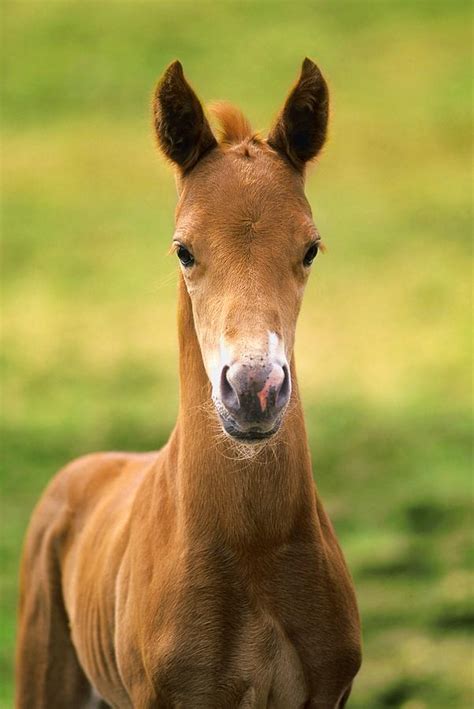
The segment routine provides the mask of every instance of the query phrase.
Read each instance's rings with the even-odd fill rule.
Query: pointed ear
[[[212,132],[200,102],[193,90],[185,79],[182,66],[179,61],[175,61],[168,67],[156,88],[153,100],[153,112],[154,124],[159,146],[166,157],[177,165],[184,174],[195,166],[202,156],[218,144]]]
[[[287,157],[298,170],[302,171],[306,162],[316,157],[325,142],[328,121],[329,103],[329,95],[327,85],[319,69],[314,62],[307,58],[303,62],[300,76],[296,84],[290,93],[280,114],[267,139],[270,146]]]

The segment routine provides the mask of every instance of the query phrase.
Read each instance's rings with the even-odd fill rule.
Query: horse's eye
[[[313,243],[308,249],[304,257],[303,262],[305,267],[309,267],[312,263],[316,257],[318,252],[319,248],[317,243]]]
[[[177,254],[180,261],[183,266],[187,268],[191,267],[194,263],[194,258],[190,251],[184,247],[185,246],[180,245],[177,250]]]

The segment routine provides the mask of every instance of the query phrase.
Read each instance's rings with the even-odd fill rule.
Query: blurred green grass
[[[267,128],[306,54],[319,62],[330,83],[333,100],[331,141],[308,182],[308,192],[329,253],[316,263],[299,323],[297,357],[318,486],[334,521],[355,578],[364,626],[364,663],[349,704],[356,709],[468,707],[472,705],[472,527],[470,331],[471,200],[469,150],[471,146],[470,5],[466,2],[351,1],[321,2],[107,2],[4,2],[2,5],[2,191],[3,281],[2,532],[0,540],[2,594],[0,706],[11,707],[17,567],[22,538],[32,507],[47,480],[68,459],[93,449],[154,449],[166,440],[176,413],[175,263],[167,254],[173,224],[174,184],[170,170],[156,157],[150,130],[149,99],[155,80],[168,62],[179,56],[190,79],[204,100],[223,98],[239,103],[257,128]]]

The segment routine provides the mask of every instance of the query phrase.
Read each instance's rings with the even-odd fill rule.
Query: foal
[[[74,460],[53,479],[33,514],[23,554],[17,666],[17,706],[23,709],[86,707],[219,709],[343,707],[360,664],[360,627],[353,587],[331,525],[315,491],[303,415],[297,387],[293,351],[295,327],[306,280],[321,243],[304,194],[304,165],[318,154],[325,140],[328,114],[328,86],[315,64],[306,58],[298,80],[266,141],[256,136],[237,109],[219,106],[223,137],[217,142],[178,61],[169,66],[154,94],[154,121],[160,149],[177,168],[179,200],[173,244],[182,268],[179,280],[179,334],[180,402],[177,424],[166,446],[156,454],[101,453]]]

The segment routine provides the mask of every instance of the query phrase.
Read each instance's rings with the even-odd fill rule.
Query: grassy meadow
[[[155,154],[148,103],[156,78],[174,57],[182,60],[188,78],[204,100],[227,99],[242,107],[258,130],[268,128],[306,54],[319,63],[332,89],[331,137],[322,157],[308,177],[308,193],[327,251],[315,264],[298,326],[297,359],[318,488],[331,515],[355,579],[364,627],[364,662],[349,703],[350,709],[467,709],[473,705],[472,521],[470,332],[471,220],[470,166],[471,64],[470,3],[461,1],[343,0],[300,2],[206,0],[202,2],[25,0],[2,2],[2,332],[2,501],[0,547],[2,595],[0,708],[11,707],[18,562],[22,539],[33,506],[49,478],[67,459],[96,449],[155,449],[167,440],[177,409],[177,347],[175,327],[176,262],[168,253],[176,194],[171,170]]]

